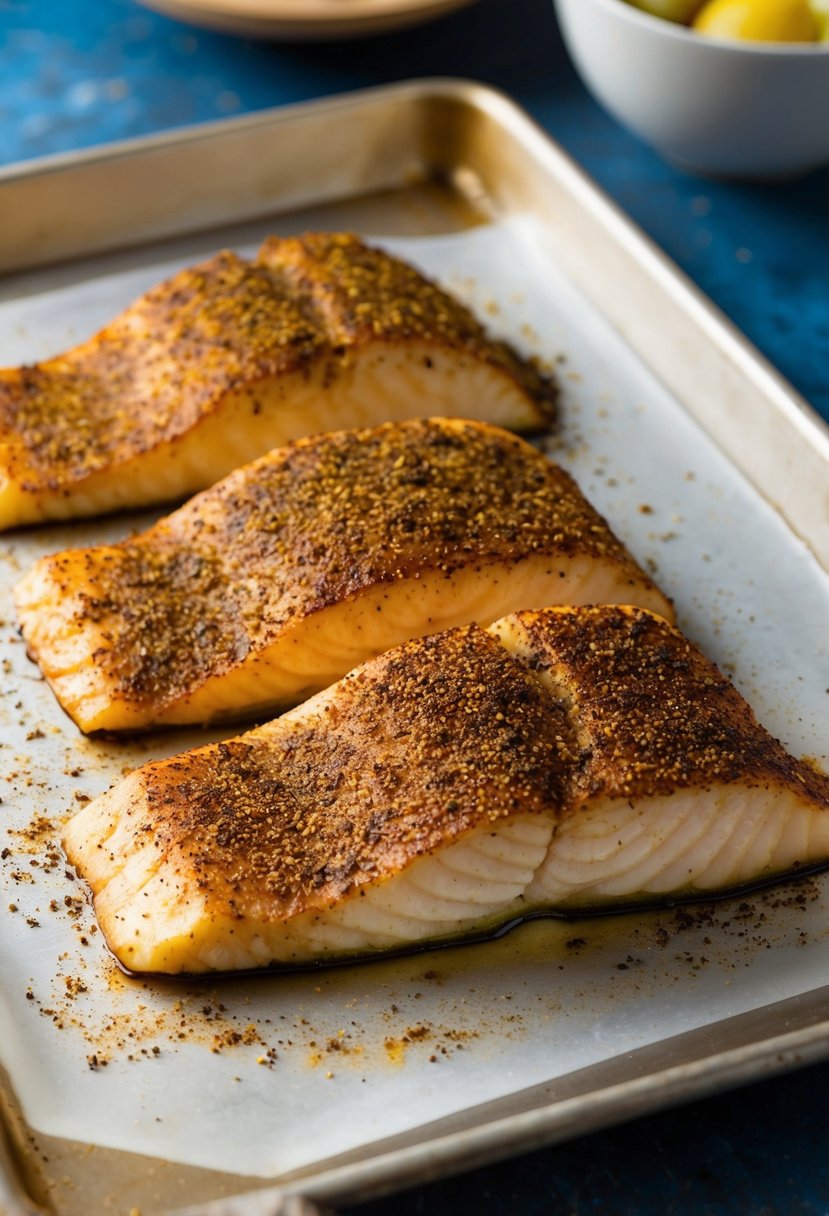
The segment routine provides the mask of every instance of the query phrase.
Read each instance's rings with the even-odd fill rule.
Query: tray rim
[[[508,100],[507,95],[478,82],[449,77],[414,79],[393,84],[358,88],[309,100],[267,107],[239,115],[184,124],[138,136],[123,138],[81,148],[34,157],[0,166],[0,186],[42,174],[114,160],[180,144],[209,141],[220,135],[291,121],[307,113],[324,112],[330,109],[340,112],[348,102],[372,100],[378,95],[408,91],[414,86],[425,84],[472,86],[498,94]],[[84,256],[83,250],[79,250],[77,257]]]
[[[354,1201],[345,1187],[358,1185],[360,1201],[424,1183],[558,1143],[630,1120],[829,1060],[829,1017],[814,1024],[639,1076],[596,1088],[587,1094],[561,1098],[525,1111],[492,1120],[483,1119],[469,1128],[424,1141],[418,1145],[367,1158],[364,1163],[319,1172],[295,1183],[251,1193],[259,1197],[272,1194],[278,1198],[297,1193],[320,1203]],[[779,1003],[782,1007],[813,998],[825,1007],[829,1004],[829,985]],[[700,1032],[693,1031],[660,1041],[659,1048],[679,1042]],[[252,1196],[241,1196],[242,1203],[226,1216],[247,1216],[245,1201],[252,1202]],[[636,1060],[650,1048],[640,1048],[625,1057],[635,1075]],[[212,1204],[203,1205],[204,1216],[220,1216],[219,1208]],[[185,1216],[180,1209],[168,1211],[164,1216]],[[711,1031],[724,1023],[719,1021],[701,1029]],[[602,1062],[585,1071],[604,1069],[607,1062]],[[186,1209],[186,1216],[195,1216],[197,1210]],[[251,1207],[250,1216],[257,1216],[257,1210]]]
[[[393,98],[414,104],[426,98],[445,98],[485,112],[520,140],[527,154],[553,166],[579,200],[638,258],[648,272],[695,318],[701,330],[715,340],[770,398],[784,421],[812,445],[829,470],[829,425],[683,271],[623,212],[514,100],[487,84],[454,78],[440,77],[400,82],[195,125],[0,167],[0,195],[19,183],[151,153],[215,140],[238,131],[255,131]],[[416,1184],[417,1177],[437,1177],[473,1166],[484,1152],[488,1160],[552,1143],[619,1121],[829,1057],[829,1018],[795,1030],[786,1030],[732,1049],[595,1090],[493,1121],[480,1117],[466,1129],[384,1155],[367,1156],[364,1162],[304,1176],[294,1184],[265,1188],[235,1198],[233,1211],[243,1213],[256,1197],[303,1193],[321,1199],[344,1199],[358,1193]],[[0,1200],[19,1205],[9,1209],[15,1215],[33,1210],[0,1153]],[[800,996],[821,996],[829,1006],[829,985]],[[156,233],[120,246],[143,245],[160,239]],[[214,1203],[187,1212],[216,1210]],[[271,206],[266,214],[278,214],[279,206]]]

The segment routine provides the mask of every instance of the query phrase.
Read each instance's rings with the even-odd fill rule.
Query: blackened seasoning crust
[[[329,683],[365,657],[429,629],[429,611],[424,606],[424,579],[437,580],[445,623],[488,622],[506,610],[575,598],[623,599],[670,613],[670,605],[565,472],[520,438],[486,424],[449,419],[412,420],[299,440],[238,470],[147,531],[116,545],[68,551],[42,559],[17,589],[18,609],[29,646],[62,703],[83,727],[137,727],[165,719],[203,721],[211,712],[185,700],[230,675],[256,670],[261,684],[268,668],[279,671],[274,649],[327,613],[338,613],[344,630],[362,651],[313,681],[313,647],[333,658],[337,641],[327,647],[315,636],[306,650],[310,691]],[[359,632],[348,608],[372,596],[381,612]],[[446,620],[461,599],[460,581],[473,590],[474,608]],[[239,694],[225,696],[243,714],[257,694],[247,683]],[[93,687],[105,708],[98,719],[75,698],[88,695]],[[291,703],[291,691],[275,688],[273,703]],[[487,602],[498,589],[500,607],[487,616]],[[411,624],[391,633],[396,613]],[[287,660],[297,670],[301,644]],[[588,593],[585,576],[599,580]]]
[[[704,657],[679,630],[652,614],[625,607],[517,613],[515,619],[526,632],[536,670],[545,671],[577,731],[582,759],[574,780],[569,810],[575,813],[581,800],[602,795],[612,798],[635,799],[735,781],[763,786],[770,781],[799,785],[804,795],[829,811],[829,783],[823,774],[792,757],[758,722],[749,705],[714,664]]]
[[[540,813],[563,799],[572,746],[565,715],[551,708],[542,688],[487,633],[473,626],[404,645],[338,686],[338,696],[298,727],[285,731],[279,723],[160,764],[147,773],[145,820],[135,822],[136,844],[148,828],[186,883],[195,879],[210,910],[279,919],[331,904],[359,885],[393,876],[413,861],[484,823],[494,824],[515,813]]]
[[[92,887],[101,928],[120,960],[130,969],[167,972],[217,970],[358,956],[490,929],[531,911],[573,912],[718,893],[829,862],[829,777],[786,754],[719,672],[665,621],[640,609],[604,606],[513,614],[484,632],[474,625],[419,639],[375,659],[286,716],[241,737],[148,765],[81,811],[66,829],[67,854]]]
[[[518,430],[544,430],[555,416],[556,382],[502,342],[490,339],[470,311],[413,268],[347,233],[268,240],[253,263],[227,250],[153,288],[87,342],[41,364],[0,370],[0,527],[163,501],[206,486],[239,464],[297,436],[373,420],[435,412],[485,417]],[[389,375],[382,401],[367,400],[383,377],[382,364],[389,351],[406,367],[406,351],[420,376],[442,360],[442,369],[428,378],[446,396],[454,382],[456,406],[429,411],[422,389]],[[465,379],[475,369],[486,371],[491,399],[480,414],[480,405]],[[367,381],[353,380],[358,365],[371,371]]]

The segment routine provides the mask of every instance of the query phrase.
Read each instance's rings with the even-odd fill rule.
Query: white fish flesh
[[[581,494],[571,478],[523,440],[486,424],[432,418],[303,439],[238,471],[144,533],[118,544],[58,553],[40,560],[15,590],[25,640],[64,708],[84,731],[123,730],[268,714],[328,686],[361,662],[414,637],[474,621],[485,625],[513,610],[556,603],[627,602],[671,614],[671,605]]]
[[[517,613],[484,630],[472,625],[410,642],[368,663],[282,718],[237,738],[147,765],[80,811],[67,827],[67,856],[92,888],[97,916],[111,951],[128,970],[173,974],[306,964],[361,957],[480,933],[532,912],[608,908],[727,890],[829,861],[829,778],[791,756],[759,724],[738,692],[678,631],[656,615],[633,607],[600,606]]]
[[[208,486],[242,464],[300,436],[434,413],[481,419],[519,431],[544,430],[554,417],[557,392],[554,379],[501,341],[489,338],[468,308],[404,262],[347,234],[308,234],[302,237],[268,239],[252,263],[227,250],[151,289],[92,338],[65,353],[35,365],[0,370],[0,530],[39,521],[93,515],[179,499]]]

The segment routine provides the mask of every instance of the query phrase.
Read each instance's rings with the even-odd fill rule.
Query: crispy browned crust
[[[566,808],[572,814],[587,800],[600,796],[635,799],[737,781],[764,787],[772,783],[793,786],[821,808],[829,809],[829,778],[790,755],[758,722],[749,705],[714,664],[704,657],[678,630],[656,615],[633,607],[605,607],[556,609],[516,614],[531,642],[536,670],[548,671],[577,737],[580,754]]]
[[[12,441],[3,465],[6,475],[28,492],[61,491],[112,465],[119,465],[181,437],[218,408],[227,393],[244,388],[255,395],[256,383],[324,364],[324,379],[333,380],[355,349],[369,342],[400,342],[427,337],[447,349],[464,351],[505,371],[536,401],[540,428],[552,419],[556,397],[555,383],[502,343],[490,342],[472,314],[409,266],[349,235],[268,240],[256,262],[249,263],[226,251],[150,290],[90,341],[54,359],[36,365],[0,371],[0,433]]]
[[[204,264],[184,271],[149,291],[90,341],[60,357],[35,366],[5,371],[0,379],[0,430],[13,434],[20,448],[10,450],[7,474],[21,481],[24,490],[59,490],[109,466],[139,456],[186,433],[215,408],[227,392],[268,376],[280,376],[322,357],[333,358],[316,318],[269,270],[224,251]]]
[[[406,262],[365,244],[353,234],[319,233],[293,238],[268,238],[259,253],[258,263],[280,270],[302,298],[310,299],[334,345],[345,349],[374,340],[392,341],[420,339],[465,352],[508,373],[520,388],[536,401],[540,412],[539,429],[554,416],[558,394],[557,383],[531,360],[522,359],[507,343],[491,340],[470,310]]]
[[[529,672],[513,662],[500,644],[474,625],[403,645],[340,683],[328,710],[293,731],[278,722],[238,738],[146,767],[141,777],[142,803],[134,825],[140,840],[149,832],[168,857],[172,878],[204,893],[208,912],[280,920],[333,903],[354,887],[391,877],[412,861],[484,822],[494,823],[512,814],[541,812],[562,799],[566,720]]]
[[[66,552],[42,560],[58,595],[75,598],[78,629],[91,620],[103,629],[109,647],[94,656],[111,681],[113,698],[163,707],[267,648],[294,622],[353,598],[368,588],[437,571],[448,578],[461,567],[516,564],[542,554],[554,561],[576,555],[615,563],[637,587],[653,585],[583,496],[570,476],[522,440],[486,424],[432,418],[302,439],[239,470],[147,531],[116,546]]]
[[[793,789],[819,813],[829,811],[829,778],[794,759],[758,724],[748,706],[718,670],[665,621],[641,609],[600,607],[547,610],[505,618],[525,626],[530,657],[517,659],[490,634],[473,625],[410,642],[365,665],[301,711],[231,740],[151,764],[129,779],[135,787],[122,807],[138,843],[152,843],[164,858],[165,882],[184,899],[197,892],[205,901],[205,914],[277,922],[333,904],[363,886],[392,878],[413,861],[481,826],[516,815],[543,814],[558,820],[603,797],[633,799],[734,782]]]

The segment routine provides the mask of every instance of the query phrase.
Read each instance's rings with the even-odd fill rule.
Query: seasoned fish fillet
[[[665,620],[635,607],[554,608],[509,616],[486,631],[471,625],[413,641],[370,661],[287,715],[238,738],[146,765],[72,818],[64,837],[68,857],[92,888],[98,921],[115,956],[131,971],[180,973],[330,961],[475,934],[531,912],[592,909],[727,889],[829,860],[829,778],[793,758],[763,729],[730,683]]]
[[[558,909],[610,905],[664,895],[679,896],[731,888],[829,859],[829,777],[792,758],[758,723],[751,709],[730,682],[677,631],[656,616],[631,608],[522,612],[497,623],[491,630],[515,658],[527,664],[556,703],[567,707],[578,757],[552,846],[524,895],[531,904]]]
[[[544,428],[553,418],[556,393],[552,380],[506,345],[489,339],[470,311],[408,265],[348,234],[312,234],[297,238],[268,239],[253,263],[226,252],[153,288],[88,342],[42,364],[0,371],[0,529],[38,521],[83,516],[168,501],[206,487],[242,463],[302,435],[433,413],[478,418],[520,431]]]
[[[671,606],[590,506],[567,474],[522,440],[485,424],[432,418],[300,440],[245,467],[142,534],[116,545],[64,552],[42,559],[17,587],[16,597],[25,639],[61,703],[84,731],[133,729],[168,723],[202,722],[294,704],[336,680],[362,661],[410,638],[468,622],[489,623],[514,609],[555,603],[632,602],[669,614]]]

